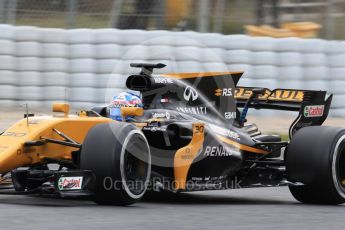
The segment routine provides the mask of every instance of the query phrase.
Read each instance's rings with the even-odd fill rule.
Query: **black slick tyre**
[[[323,204],[340,204],[345,202],[345,128],[316,126],[303,128],[296,133],[292,139],[287,149],[285,157],[288,181],[302,183],[302,185],[293,186],[289,186],[292,195],[299,201],[304,203]]]
[[[84,170],[90,170],[94,173],[96,180],[94,191],[94,199],[96,203],[107,205],[128,205],[139,201],[143,196],[146,191],[150,179],[151,165],[151,160],[150,149],[146,139],[142,132],[133,125],[127,123],[115,122],[114,123],[98,124],[91,129],[87,135],[82,146],[81,153],[80,168]]]

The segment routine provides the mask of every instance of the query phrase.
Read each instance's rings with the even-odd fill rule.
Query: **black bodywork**
[[[190,143],[193,137],[193,123],[204,123],[204,142],[190,168],[186,179],[189,186],[182,191],[192,191],[214,189],[230,189],[246,187],[269,186],[278,186],[291,184],[286,178],[284,159],[284,149],[289,146],[287,141],[282,141],[280,136],[274,135],[262,135],[257,126],[246,121],[246,115],[249,109],[267,109],[293,111],[298,112],[298,116],[291,126],[289,132],[290,137],[299,129],[307,126],[322,125],[328,114],[332,98],[332,95],[326,99],[326,91],[316,91],[277,89],[272,91],[262,88],[237,87],[242,73],[218,73],[179,75],[157,75],[151,74],[155,68],[164,68],[163,64],[154,65],[148,64],[135,64],[131,66],[141,68],[140,74],[129,76],[127,80],[127,88],[141,93],[145,112],[143,116],[135,117],[133,124],[139,124],[150,146],[152,159],[152,189],[178,191],[173,187],[174,177],[174,157],[177,151]],[[12,172],[12,177],[16,191],[38,191],[48,193],[56,193],[62,196],[72,196],[91,195],[94,187],[92,172],[78,170],[79,161],[77,152],[72,162],[49,162],[60,164],[60,171],[52,170],[33,166],[25,171],[16,170]],[[61,191],[56,183],[62,176],[84,176],[84,183],[81,189],[77,191]],[[98,115],[107,116],[107,107],[93,109],[87,114],[91,116]],[[308,109],[316,110],[311,115]],[[36,181],[34,185],[29,181]]]
[[[169,183],[158,183],[162,189],[174,190],[173,186],[169,186],[174,180],[174,156],[179,149],[187,145],[192,140],[192,123],[201,122],[205,124],[205,139],[202,148],[189,169],[187,180],[189,184],[188,191],[197,190],[265,186],[276,186],[290,184],[286,179],[284,159],[284,150],[288,145],[288,141],[282,141],[278,135],[262,135],[257,126],[246,122],[246,114],[249,108],[260,109],[268,109],[300,112],[298,116],[289,129],[290,138],[299,129],[308,126],[321,126],[327,117],[333,95],[326,98],[326,91],[316,91],[285,89],[270,90],[263,88],[238,87],[237,85],[242,73],[214,74],[202,74],[194,76],[173,76],[152,75],[152,69],[158,66],[152,65],[138,64],[133,67],[142,67],[140,75],[132,75],[127,79],[127,88],[141,92],[146,111],[144,116],[136,118],[138,122],[149,122],[142,129],[150,145],[153,158],[152,163],[152,173],[156,181],[162,180]],[[184,97],[190,89],[197,91],[199,98],[192,100]],[[311,105],[323,110],[307,116],[306,111]],[[204,107],[204,110],[193,110],[189,108]]]

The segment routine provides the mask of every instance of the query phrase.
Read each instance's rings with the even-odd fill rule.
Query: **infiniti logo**
[[[197,100],[198,96],[198,94],[196,90],[192,87],[191,86],[187,86],[184,92],[184,98],[186,101],[190,101],[190,99],[193,101]]]

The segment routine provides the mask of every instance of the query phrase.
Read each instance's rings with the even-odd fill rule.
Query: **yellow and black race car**
[[[140,91],[143,107],[120,107],[123,121],[117,121],[109,118],[109,107],[98,107],[73,115],[69,115],[69,104],[54,103],[52,116],[36,116],[29,114],[9,128],[0,137],[0,172],[5,179],[8,174],[11,181],[12,193],[17,194],[36,193],[63,196],[87,196],[101,204],[127,205],[139,201],[148,189],[157,191],[187,192],[204,190],[275,186],[288,186],[296,199],[304,203],[339,204],[345,202],[345,129],[333,127],[322,127],[330,108],[332,96],[327,96],[325,91],[309,91],[305,90],[253,88],[237,86],[242,72],[218,72],[171,74],[157,75],[152,73],[155,68],[163,68],[165,64],[134,64],[130,66],[141,68],[140,74],[129,76],[126,83],[128,90]],[[300,113],[289,129],[291,141],[282,141],[279,135],[262,135],[255,124],[249,124],[246,119],[249,108],[294,111]],[[53,168],[51,164],[60,166]]]

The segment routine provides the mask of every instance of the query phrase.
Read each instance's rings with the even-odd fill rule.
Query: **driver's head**
[[[121,107],[142,107],[142,102],[139,96],[129,92],[123,92],[118,95],[113,97],[111,104],[109,107],[109,117],[115,120],[122,121],[121,111]],[[128,119],[127,117],[126,120]]]

